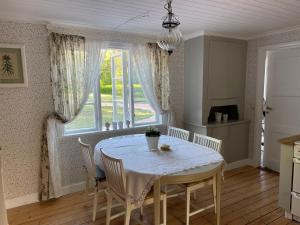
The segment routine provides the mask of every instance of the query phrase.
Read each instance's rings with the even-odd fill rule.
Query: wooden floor
[[[240,225],[246,224],[253,225],[257,225],[270,224],[274,225],[293,224],[300,224],[286,219],[283,216],[284,212],[277,206],[278,184],[279,177],[277,174],[249,167],[238,168],[225,173],[225,182],[222,187],[221,224]],[[57,200],[53,200],[46,203],[37,203],[9,210],[9,225],[101,225],[105,224],[105,212],[97,212],[97,219],[94,223],[91,221],[92,207],[91,197],[85,198],[84,193],[76,193],[61,198]],[[168,225],[179,225],[184,224],[184,203],[182,199],[178,198],[168,199]],[[210,210],[197,215],[193,216],[191,220],[191,225],[204,225],[215,224],[215,218],[214,213]],[[211,189],[199,190],[198,199],[193,202],[202,205],[211,204],[212,200]],[[152,224],[153,214],[152,206],[148,206],[145,211],[144,224]],[[132,217],[131,224],[135,225],[142,224],[139,220],[139,212],[135,211]],[[112,225],[119,225],[123,224],[123,218],[121,217],[111,222]],[[103,204],[104,199],[102,196],[99,201],[99,205]]]

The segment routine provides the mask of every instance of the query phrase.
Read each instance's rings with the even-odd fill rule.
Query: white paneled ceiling
[[[163,8],[165,0],[0,0],[0,20],[11,21],[25,21],[41,23],[51,23],[56,24],[82,26],[107,30],[114,30],[137,33],[150,34],[158,34],[161,29],[161,21],[166,12]],[[276,30],[279,30],[300,25],[300,0],[173,0],[173,11],[179,16],[181,23],[180,28],[184,35],[188,36],[201,31],[212,32],[230,36],[242,37],[246,38],[252,36]]]

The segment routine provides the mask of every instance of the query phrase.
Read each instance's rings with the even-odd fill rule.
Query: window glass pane
[[[144,94],[140,83],[135,73],[134,73],[132,78],[133,82],[134,105],[135,125],[141,124],[145,124],[158,122],[157,119],[156,114],[149,103],[148,99],[146,98]]]
[[[113,117],[112,96],[112,87],[111,66],[111,58],[112,52],[111,50],[107,50],[105,54],[104,60],[102,65],[101,66],[101,75],[100,84],[101,102],[102,122],[103,127],[106,122],[112,123],[111,122]]]
[[[86,104],[83,109],[80,113],[75,120],[70,123],[65,125],[65,132],[68,133],[72,133],[82,129],[83,130],[95,130],[96,128],[95,113],[94,96],[92,92],[89,96],[89,97]]]
[[[107,49],[106,52],[104,61],[101,67],[101,74],[100,87],[101,97],[102,123],[103,128],[106,122],[110,123],[114,122],[125,121],[126,113],[128,109],[127,104],[123,101],[128,99],[127,92],[124,92],[124,86],[126,87],[127,83],[127,79],[123,78],[127,76],[126,73],[127,70],[126,65],[126,57],[124,57],[127,51],[118,49]]]
[[[124,98],[123,93],[123,68],[122,51],[118,50],[114,50],[112,57],[112,73],[113,93],[113,97],[112,95],[113,101],[113,121],[124,121],[123,104],[124,104],[123,99]]]

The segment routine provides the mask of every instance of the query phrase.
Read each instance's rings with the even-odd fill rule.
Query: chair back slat
[[[193,143],[195,143],[212,149],[217,152],[221,153],[221,150],[222,140],[220,140],[207,136],[195,133],[194,134]]]
[[[88,175],[89,179],[95,179],[96,175],[96,168],[92,151],[91,145],[87,144],[82,142],[81,138],[78,138],[78,143],[79,141],[82,156],[84,164],[83,166],[86,168]]]
[[[188,141],[190,133],[189,131],[182,129],[170,126],[169,125],[168,132],[168,136],[170,136],[182,139]]]
[[[101,158],[106,176],[108,187],[110,187],[115,193],[121,197],[125,197],[126,195],[126,178],[123,163],[121,159],[114,158],[108,155],[102,150],[101,151]]]

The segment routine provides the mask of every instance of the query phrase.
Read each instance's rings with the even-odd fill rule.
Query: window
[[[105,54],[103,62],[101,66],[101,79],[97,84],[93,93],[91,93],[86,104],[81,112],[74,121],[64,126],[64,134],[73,134],[105,130],[105,123],[111,123],[110,130],[112,130],[112,122],[123,122],[123,126],[126,127],[126,120],[130,121],[130,127],[133,127],[150,124],[154,124],[159,122],[159,117],[152,108],[144,94],[140,83],[134,69],[131,65],[129,50],[123,49],[116,49],[110,48],[105,50]]]

